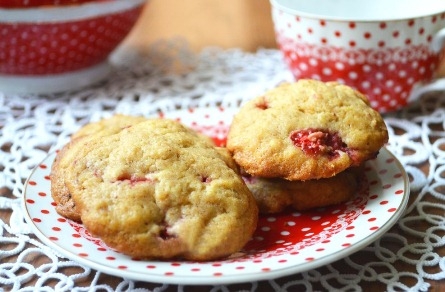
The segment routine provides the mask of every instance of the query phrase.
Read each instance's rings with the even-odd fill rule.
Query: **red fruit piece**
[[[210,177],[202,175],[201,178],[201,182],[206,183],[210,183],[212,180]]]
[[[257,180],[257,178],[249,175],[242,175],[242,178],[246,184],[252,184],[256,182]]]
[[[132,187],[138,183],[149,182],[149,183],[153,182],[153,180],[147,177],[139,177],[134,174],[130,175],[131,174],[124,174],[120,176],[119,176],[116,181],[128,181]]]
[[[294,131],[290,133],[290,138],[295,146],[300,148],[307,154],[312,156],[321,155],[326,155],[332,158],[339,156],[338,151],[348,152],[347,146],[342,140],[338,133],[332,133],[328,131],[309,128],[311,129],[300,130]]]
[[[159,237],[163,240],[168,240],[174,238],[176,238],[176,235],[171,233],[170,234],[170,229],[169,225],[165,222],[164,221],[162,225],[161,223],[161,229],[159,235]]]
[[[257,104],[256,102],[256,107],[262,110],[265,110],[269,108],[268,102],[267,101],[265,97],[262,97],[261,102],[260,100]]]

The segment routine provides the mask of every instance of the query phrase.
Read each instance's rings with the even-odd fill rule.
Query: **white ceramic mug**
[[[326,81],[337,81],[351,86],[367,95],[373,107],[382,113],[398,110],[429,90],[445,90],[445,79],[434,79],[438,67],[444,58],[445,30],[445,0],[320,0],[316,1],[300,0],[270,0],[277,42],[291,71],[296,79],[310,78]]]

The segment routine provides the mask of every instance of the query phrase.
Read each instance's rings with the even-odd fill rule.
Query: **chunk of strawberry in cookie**
[[[256,107],[262,110],[265,110],[269,108],[268,102],[267,101],[265,97],[262,97],[260,101],[257,104],[256,102]]]
[[[339,157],[339,151],[344,152],[348,152],[348,148],[341,138],[337,133],[333,133],[325,130],[315,129],[310,128],[308,129],[292,131],[289,137],[292,141],[295,146],[300,148],[308,155],[314,156],[321,155],[326,155],[332,158]]]

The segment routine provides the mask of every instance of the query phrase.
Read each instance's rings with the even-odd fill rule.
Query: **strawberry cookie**
[[[352,198],[358,190],[362,173],[362,167],[352,167],[330,178],[315,179],[304,181],[290,181],[278,178],[266,178],[243,176],[246,183],[256,200],[260,213],[265,214],[272,214],[281,212],[290,207],[297,211],[301,211],[338,204],[346,201]]]
[[[174,258],[201,261],[221,258],[238,251],[249,241],[256,227],[258,216],[257,206],[251,193],[234,167],[235,165],[227,151],[221,148],[215,148],[209,139],[205,138],[175,121],[164,119],[150,119],[125,128],[113,135],[91,137],[76,149],[76,155],[72,156],[64,174],[66,185],[79,212],[82,223],[91,234],[101,239],[110,247],[124,254],[137,258],[170,259]]]
[[[52,166],[50,177],[51,183],[51,194],[56,204],[56,211],[64,217],[78,222],[81,221],[79,212],[65,183],[65,173],[67,173],[71,167],[71,163],[83,148],[86,141],[91,138],[116,134],[125,128],[146,120],[146,118],[136,116],[118,115],[113,116],[113,117],[96,122],[89,123],[81,128],[71,136],[71,140],[57,153],[56,158]]]
[[[282,178],[288,180],[306,180],[332,177],[352,166],[359,166],[365,161],[375,157],[383,146],[388,140],[387,128],[381,115],[371,107],[366,97],[350,87],[333,82],[324,82],[313,80],[300,80],[294,83],[282,85],[244,104],[234,118],[228,134],[227,147],[232,154],[235,161],[251,176],[270,178]]]

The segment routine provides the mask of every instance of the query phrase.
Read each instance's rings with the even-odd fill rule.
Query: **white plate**
[[[105,273],[136,280],[176,284],[223,284],[271,279],[297,273],[322,266],[352,254],[370,244],[390,229],[402,215],[409,197],[409,182],[405,171],[400,163],[387,149],[383,148],[377,158],[366,163],[362,186],[354,198],[343,204],[309,212],[289,212],[278,215],[261,217],[257,230],[245,249],[225,260],[206,262],[174,261],[150,261],[134,259],[113,251],[99,240],[90,236],[83,226],[65,219],[56,213],[50,191],[49,173],[55,154],[51,154],[35,168],[26,183],[23,198],[25,217],[35,233],[43,242],[68,258]],[[223,143],[234,113],[237,109],[210,108],[176,111],[159,115],[165,118],[177,119],[201,132],[211,136],[219,143]]]

